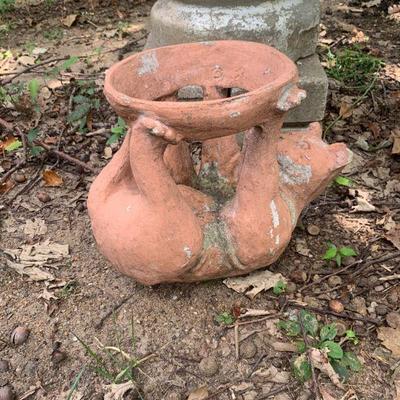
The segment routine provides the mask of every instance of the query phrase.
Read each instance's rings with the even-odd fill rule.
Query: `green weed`
[[[102,344],[96,337],[95,339],[99,351],[77,336],[75,336],[84,349],[91,360],[91,367],[95,373],[110,383],[118,384],[135,380],[135,370],[144,362],[154,355],[150,355],[140,359],[135,356],[136,344],[134,333],[133,319],[130,327],[130,349],[124,351],[121,344],[122,340],[120,332],[116,332],[114,336],[116,337],[117,343],[115,346],[109,346]]]
[[[0,0],[0,14],[2,14],[10,11],[14,8],[15,2],[15,0]]]
[[[127,132],[127,127],[125,121],[120,117],[118,117],[117,124],[116,124],[111,128],[111,132],[112,134],[108,139],[106,144],[112,144],[118,142],[121,138],[125,136]]]
[[[328,260],[326,261],[334,260],[338,266],[341,266],[343,258],[354,256],[358,256],[355,250],[350,247],[342,247],[338,248],[336,245],[331,242],[328,242],[328,248],[325,253],[323,257],[323,260]]]
[[[279,321],[277,325],[288,336],[294,339],[299,353],[292,363],[293,373],[296,378],[303,382],[310,380],[312,376],[312,367],[307,356],[307,351],[313,348],[326,352],[330,363],[335,371],[343,380],[347,380],[351,372],[359,372],[363,366],[354,353],[343,350],[343,345],[348,341],[355,343],[347,334],[339,342],[337,336],[337,329],[335,324],[320,325],[314,315],[306,310],[301,310],[293,319],[285,321]],[[352,332],[349,336],[357,337],[353,331],[347,331]],[[307,340],[307,345],[304,340],[305,336]]]
[[[230,325],[234,323],[235,321],[235,319],[233,315],[228,312],[223,312],[215,317],[215,319],[219,324],[224,325]]]
[[[280,295],[286,291],[287,285],[286,283],[282,281],[278,281],[274,286],[273,289],[273,293],[277,295]]]
[[[357,46],[351,48],[347,48],[336,53],[332,53],[330,49],[326,55],[327,66],[327,72],[328,76],[341,82],[349,88],[352,88],[361,91],[365,90],[375,78],[377,73],[382,68],[384,64],[382,60],[371,55],[365,52]]]

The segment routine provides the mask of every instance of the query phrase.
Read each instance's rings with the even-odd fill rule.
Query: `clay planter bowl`
[[[216,41],[176,45],[148,50],[133,55],[111,67],[106,75],[104,92],[109,102],[119,115],[131,122],[143,114],[153,117],[173,129],[187,140],[201,140],[231,135],[278,117],[301,101],[305,96],[304,92],[297,89],[298,74],[296,66],[288,57],[271,47],[259,43],[240,41]],[[180,89],[191,85],[200,86],[203,91],[203,101],[193,101],[177,102],[177,94]],[[231,88],[246,89],[246,93],[227,98],[223,95]]]

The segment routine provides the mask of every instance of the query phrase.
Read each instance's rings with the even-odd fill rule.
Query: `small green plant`
[[[360,47],[355,46],[351,48],[347,48],[336,53],[333,53],[329,50],[326,55],[327,66],[327,74],[331,77],[341,82],[348,87],[362,91],[366,89],[376,77],[376,73],[382,68],[384,64],[382,60],[371,55],[363,51]]]
[[[95,92],[96,94],[96,89],[93,82],[89,81],[77,81],[78,87],[78,94],[72,98],[73,109],[68,118],[69,123],[74,126],[78,126],[80,131],[83,132],[86,130],[87,121],[90,114],[93,110],[98,110],[100,106],[100,101],[98,98],[94,98]]]
[[[14,6],[15,2],[15,0],[0,0],[0,14],[2,14],[12,10]]]
[[[67,282],[63,288],[56,294],[58,298],[63,299],[61,298],[66,298],[75,290],[77,286],[77,282],[75,281],[69,281],[71,282]]]
[[[49,75],[53,77],[64,71],[69,69],[75,64],[79,61],[79,58],[75,56],[71,56],[66,60],[64,61],[59,65],[55,67],[50,70]]]
[[[127,131],[127,127],[125,121],[120,117],[119,116],[117,122],[111,129],[112,134],[107,141],[107,145],[112,144],[118,142],[120,138],[124,137],[126,135]]]
[[[350,247],[342,247],[338,248],[336,245],[331,242],[328,242],[328,248],[325,253],[323,257],[323,260],[328,260],[326,261],[334,260],[338,266],[341,266],[343,258],[354,256],[358,256],[355,250]]]
[[[223,312],[215,317],[215,319],[219,324],[224,325],[232,325],[235,321],[235,319],[233,315],[228,312]]]
[[[344,380],[348,379],[350,371],[355,372],[359,372],[363,366],[354,353],[343,350],[343,346],[346,341],[352,342],[347,336],[339,341],[337,341],[337,329],[334,323],[320,326],[315,316],[307,310],[301,310],[298,314],[292,317],[292,319],[285,321],[279,321],[277,325],[288,336],[296,340],[296,346],[298,350],[298,354],[292,364],[294,377],[303,382],[308,381],[312,376],[312,367],[307,356],[307,351],[313,348],[323,351],[327,354],[329,362],[338,375]],[[308,339],[306,344],[304,338]]]
[[[154,355],[150,355],[140,359],[136,358],[135,354],[136,346],[136,341],[134,331],[133,321],[132,319],[130,329],[130,347],[128,351],[122,349],[120,332],[114,332],[118,342],[115,346],[108,346],[104,345],[95,337],[99,351],[90,345],[76,335],[74,335],[79,342],[83,347],[91,360],[90,366],[97,374],[110,383],[118,384],[135,380],[135,370],[144,362]]]
[[[341,176],[337,176],[334,180],[335,184],[346,187],[351,187],[353,183],[351,179]]]
[[[273,293],[276,295],[280,295],[286,291],[287,285],[286,283],[280,280],[274,285],[273,289]]]

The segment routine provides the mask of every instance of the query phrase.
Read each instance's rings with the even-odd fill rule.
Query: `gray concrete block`
[[[254,41],[271,45],[283,52],[295,61],[315,53],[317,43],[320,17],[320,0],[269,0],[265,1],[255,0],[240,1],[230,0],[158,0],[153,7],[151,13],[151,32],[146,47],[151,48],[180,43],[225,39]]]
[[[290,111],[286,119],[285,123],[302,123],[316,121],[320,121],[324,118],[328,89],[328,79],[317,55],[298,60],[297,64],[299,69],[300,81],[300,87],[307,91],[307,97],[300,106]]]

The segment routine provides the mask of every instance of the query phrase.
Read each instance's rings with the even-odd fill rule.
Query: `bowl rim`
[[[295,63],[287,56],[282,52],[269,45],[257,42],[238,40],[216,40],[214,41],[204,41],[189,43],[176,44],[155,48],[146,49],[130,56],[114,64],[106,71],[104,85],[104,92],[106,97],[118,106],[127,107],[134,110],[141,108],[151,109],[155,107],[165,109],[172,107],[178,108],[183,111],[195,107],[204,107],[220,105],[227,103],[234,103],[243,99],[254,96],[273,91],[280,88],[284,88],[289,83],[298,80],[298,69]],[[214,44],[224,46],[229,45],[252,46],[267,49],[280,59],[287,67],[285,74],[279,74],[276,79],[267,84],[250,91],[232,97],[198,101],[183,101],[185,102],[148,100],[137,97],[133,97],[123,93],[114,87],[112,80],[116,72],[123,66],[129,63],[133,60],[161,49],[166,50],[170,48],[185,47],[204,45],[209,46]],[[268,69],[268,63],[264,66]]]

